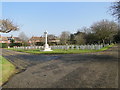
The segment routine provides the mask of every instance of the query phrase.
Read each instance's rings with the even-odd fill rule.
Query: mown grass
[[[13,75],[16,71],[15,66],[9,62],[9,61],[4,58],[5,57],[0,56],[0,87],[4,82],[8,81],[8,80],[12,74]]]
[[[115,45],[113,44],[110,45],[105,47],[104,47],[98,50],[84,50],[80,49],[80,50],[75,49],[71,50],[71,49],[66,50],[60,49],[55,49],[52,51],[41,51],[38,49],[33,49],[29,50],[19,49],[9,48],[9,50],[13,50],[16,51],[29,53],[36,54],[74,54],[85,53],[89,53],[102,51],[106,50],[111,47]]]

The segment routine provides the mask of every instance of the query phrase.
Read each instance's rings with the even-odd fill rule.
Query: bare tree
[[[82,44],[86,44],[85,43],[84,35],[81,33],[80,33],[75,36],[76,44],[80,44],[78,45]]]
[[[114,1],[113,6],[110,7],[110,11],[111,11],[113,16],[117,17],[117,18],[120,23],[120,1],[116,2],[115,3]]]
[[[119,0],[115,2],[114,2],[112,6],[110,8],[111,14],[117,18],[118,23],[120,23],[120,0]],[[114,37],[114,41],[117,42],[119,42],[120,44],[120,26],[119,24],[118,32]]]
[[[48,34],[48,40],[54,39],[58,38],[56,36],[52,34]]]
[[[102,41],[104,43],[106,41],[112,42],[111,41],[113,40],[113,36],[117,33],[118,28],[118,24],[113,21],[103,20],[102,21],[94,23],[91,27],[91,28],[93,32],[94,34],[95,32],[96,37],[100,40],[98,41]]]
[[[24,32],[21,32],[18,37],[22,40],[22,41],[27,42],[29,38],[26,36]]]
[[[63,44],[68,44],[68,42],[70,38],[70,32],[68,31],[63,31],[60,36],[60,43]]]
[[[21,32],[18,37],[22,40],[23,43],[21,43],[25,46],[28,45],[28,41],[29,39],[25,34],[24,32]]]
[[[4,33],[8,33],[12,31],[17,31],[19,29],[17,25],[13,24],[13,22],[7,19],[3,20],[5,19],[1,20],[0,21],[0,32]]]

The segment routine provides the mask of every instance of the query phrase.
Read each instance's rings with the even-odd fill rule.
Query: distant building
[[[22,43],[22,40],[18,37],[5,37],[0,35],[0,43],[8,43],[9,44],[11,39],[14,39],[16,41],[13,43]]]
[[[13,37],[12,36],[10,37],[1,36],[0,34],[0,43],[5,43],[9,45],[11,43],[10,40],[13,39],[14,39],[14,40],[15,45],[19,45],[18,44],[22,45],[23,41],[18,37]],[[41,46],[44,45],[45,41],[45,38],[43,37],[38,37],[34,36],[32,37],[28,40],[28,44],[32,46],[37,45],[37,46]],[[48,37],[48,43],[51,45],[55,45],[59,43],[61,41],[56,37]]]
[[[33,37],[35,36],[31,37],[28,41],[30,45],[38,45],[39,46],[44,45],[45,41],[45,38],[43,37]],[[61,41],[55,37],[53,38],[48,38],[48,43],[51,44],[57,44]]]
[[[0,35],[0,43],[10,43],[10,39],[9,41],[8,38]]]
[[[35,36],[31,37],[28,41],[30,45],[43,45],[44,39],[44,37],[33,37]]]
[[[48,43],[52,45],[54,45],[59,44],[60,40],[56,37],[52,38],[48,38]]]
[[[22,40],[18,37],[14,37],[12,38],[16,41],[13,43],[22,43]]]

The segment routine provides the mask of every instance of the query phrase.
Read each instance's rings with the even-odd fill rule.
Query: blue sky
[[[60,35],[62,31],[68,31],[72,33],[76,32],[77,30],[78,29],[85,26],[87,27],[91,26],[94,22],[99,21],[103,19],[114,20],[114,18],[110,15],[108,11],[110,6],[111,6],[111,2],[15,2],[3,2],[2,5],[2,18],[5,19],[7,18],[13,20],[14,23],[20,26],[20,30],[17,32],[12,32],[8,34],[2,34],[8,36],[12,34],[15,36],[18,36],[20,32],[25,32],[26,35],[30,37],[34,35],[35,36],[39,36],[43,35],[44,31],[47,30],[50,34],[59,35]]]

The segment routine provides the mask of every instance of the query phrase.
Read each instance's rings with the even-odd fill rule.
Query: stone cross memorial
[[[42,51],[54,51],[52,50],[51,49],[47,43],[47,33],[49,32],[46,31],[44,32],[45,36],[45,41],[44,50]]]

